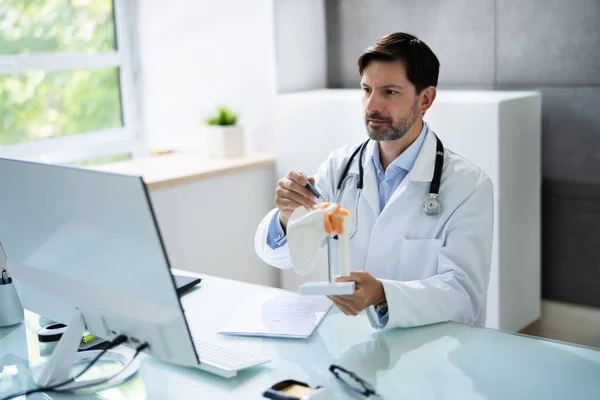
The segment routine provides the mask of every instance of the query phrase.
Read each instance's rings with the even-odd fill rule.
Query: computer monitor
[[[168,257],[153,212],[147,189],[141,177],[95,171],[76,167],[52,165],[0,158],[0,236],[8,261],[7,265],[24,308],[51,319],[68,325],[74,344],[57,349],[36,380],[39,385],[46,386],[67,379],[83,329],[108,341],[123,333],[130,339],[126,344],[134,348],[145,342],[150,345],[146,352],[165,360],[182,365],[196,366],[199,362],[171,273]]]

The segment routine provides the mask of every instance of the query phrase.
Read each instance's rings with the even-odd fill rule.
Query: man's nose
[[[371,113],[375,111],[381,112],[381,103],[378,95],[374,92],[373,92],[369,94],[366,100],[365,109],[367,113]]]

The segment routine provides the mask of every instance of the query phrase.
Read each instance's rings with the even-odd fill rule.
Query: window
[[[113,156],[134,151],[138,143],[134,103],[132,61],[130,46],[127,0],[66,0],[0,0],[0,155],[12,157],[42,159],[50,162],[69,163],[92,159],[109,159]]]

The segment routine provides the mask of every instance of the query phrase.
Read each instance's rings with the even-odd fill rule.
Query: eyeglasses
[[[377,393],[371,384],[354,373],[345,369],[337,365],[330,365],[329,370],[346,388],[367,398],[379,399],[383,399],[383,397]]]

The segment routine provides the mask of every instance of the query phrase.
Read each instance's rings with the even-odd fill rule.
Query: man
[[[324,200],[338,203],[355,213],[356,223],[350,243],[351,275],[335,277],[337,281],[354,281],[356,289],[352,295],[329,297],[345,315],[356,315],[365,309],[373,327],[415,326],[450,320],[463,323],[484,325],[487,291],[490,270],[493,229],[493,188],[490,179],[478,168],[447,149],[423,120],[423,116],[435,101],[440,62],[427,45],[414,36],[404,33],[393,33],[379,39],[359,57],[358,65],[363,93],[362,104],[369,141],[364,148],[364,155],[351,156],[359,148],[355,145],[335,150],[320,167],[314,178],[307,178],[294,170],[278,182],[275,198],[276,209],[272,210],[259,225],[256,235],[256,251],[265,262],[280,268],[292,268],[285,234],[289,217],[297,207],[313,207],[316,198],[306,187],[307,182],[314,184],[321,193]],[[358,165],[363,165],[362,196],[358,188],[361,174]],[[436,187],[436,174],[440,177],[439,194]],[[340,184],[346,168],[349,176]],[[442,208],[435,207],[439,199]]]

